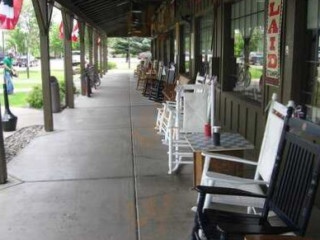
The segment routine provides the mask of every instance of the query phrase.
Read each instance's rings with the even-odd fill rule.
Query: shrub
[[[115,69],[117,68],[117,64],[113,62],[108,62],[108,70]]]
[[[65,99],[65,95],[66,95],[65,91],[66,87],[65,85],[65,81],[59,81],[60,98],[60,100],[62,103]],[[73,85],[73,90],[74,94],[79,95],[80,93],[80,91],[74,86]]]
[[[60,98],[60,102],[64,102],[65,98],[65,81],[59,81],[59,86]]]
[[[29,94],[26,100],[27,100],[28,103],[30,107],[34,108],[39,109],[43,107],[43,100],[42,89],[40,85],[36,85],[38,86],[34,86],[32,90]],[[63,102],[65,99],[65,83],[64,81],[60,81],[59,84],[60,98],[60,102]],[[74,94],[79,94],[79,91],[74,86]]]
[[[41,85],[36,85],[38,86],[34,86],[32,90],[29,94],[26,100],[29,104],[30,107],[34,108],[39,109],[43,107],[43,99],[42,90],[40,86]]]

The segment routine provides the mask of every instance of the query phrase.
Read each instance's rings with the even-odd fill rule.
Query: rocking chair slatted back
[[[164,87],[163,94],[164,96],[166,101],[175,101],[176,99],[176,92],[175,90],[178,85],[187,85],[190,81],[191,80],[183,76],[178,74],[176,70],[175,72],[175,78],[174,76],[173,84],[166,84],[168,85]]]
[[[183,95],[183,107],[184,111],[183,118],[183,125],[181,129],[182,132],[188,133],[203,132],[203,126],[206,124],[208,115],[208,109],[210,89],[208,85],[193,85],[192,88],[185,85]]]
[[[157,75],[157,79],[160,80],[161,79],[163,74],[163,70],[164,66],[163,66],[162,62],[159,62],[158,72]]]
[[[195,84],[198,85],[205,84],[206,82],[206,76],[201,76],[199,72],[198,72],[196,77]]]
[[[261,177],[265,182],[270,182],[270,180],[274,164],[276,158],[282,130],[284,125],[284,120],[287,113],[287,107],[275,101],[273,101],[270,108],[265,129],[265,131],[260,151],[257,169],[255,176],[256,181]]]
[[[152,66],[153,70],[157,71],[156,70],[158,69],[158,61],[156,60],[154,60]]]
[[[269,194],[270,198],[266,201],[266,208],[273,211],[289,226],[294,229],[296,234],[300,235],[304,235],[310,216],[315,197],[319,179],[320,169],[320,145],[314,143],[320,135],[320,126],[298,119],[290,119],[288,125],[290,131],[284,132],[282,145],[284,144],[278,155],[276,164],[272,178],[276,177],[279,181],[273,181],[269,189]],[[264,214],[266,220],[266,211]]]
[[[159,78],[153,84],[153,86],[151,86],[150,94],[149,95],[149,99],[152,100],[161,102],[163,100],[163,96],[162,92],[164,85],[165,81],[168,79],[169,73],[168,68],[167,68],[163,66],[163,67],[159,69]]]
[[[175,68],[170,68],[168,71],[167,79],[166,83],[168,84],[166,85],[170,85],[175,83],[175,72],[176,74]]]

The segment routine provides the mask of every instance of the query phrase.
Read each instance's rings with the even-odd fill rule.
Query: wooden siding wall
[[[222,92],[219,88],[216,91],[216,119],[225,131],[238,132],[252,143],[255,147],[255,149],[251,151],[246,151],[245,155],[248,158],[256,160],[259,153],[260,148],[263,136],[265,123],[265,118],[263,112],[258,104],[250,102],[245,99],[241,99],[241,97],[229,92]]]

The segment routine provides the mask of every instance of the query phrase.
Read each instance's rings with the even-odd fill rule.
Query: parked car
[[[259,52],[251,52],[249,56],[249,61],[251,65],[263,65],[264,57],[263,58],[263,53]]]
[[[18,57],[15,63],[16,66],[23,67],[27,67],[27,56],[25,55],[26,56],[22,56]],[[31,67],[38,66],[39,64],[38,60],[34,57],[31,54],[29,57],[29,67]]]
[[[4,65],[3,64],[4,57],[2,53],[0,55],[0,66]]]
[[[74,51],[72,51],[72,63],[75,67],[75,65],[79,65],[81,60],[80,53],[80,51],[76,50]]]

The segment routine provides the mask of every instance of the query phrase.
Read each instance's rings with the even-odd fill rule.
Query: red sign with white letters
[[[280,54],[281,31],[282,23],[282,0],[269,0],[268,6],[268,10],[266,35],[267,39],[266,54],[266,84],[272,85],[279,86],[280,82],[280,65],[281,61]]]

